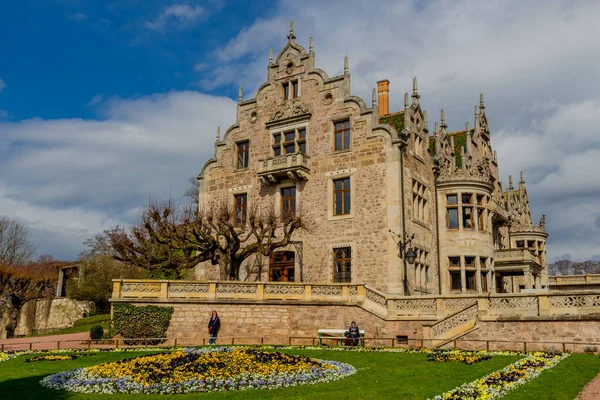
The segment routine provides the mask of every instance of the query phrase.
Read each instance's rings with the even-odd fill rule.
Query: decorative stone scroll
[[[477,318],[477,314],[478,310],[477,303],[472,306],[467,308],[462,311],[443,319],[435,324],[431,326],[431,335],[433,338],[437,338],[445,333],[450,331],[467,323],[471,322]]]
[[[182,284],[176,283],[169,283],[169,292],[178,293],[209,293],[209,284],[194,284],[180,283]]]
[[[264,290],[265,294],[304,294],[305,288],[303,285],[295,286],[297,285],[265,285]]]
[[[378,293],[367,288],[365,288],[366,290],[366,298],[371,301],[375,303],[385,307],[386,305],[387,300],[386,300],[385,296],[382,295]]]
[[[349,294],[353,296],[357,296],[358,294],[358,287],[356,286],[350,286],[349,289]]]
[[[419,299],[417,300],[394,300],[394,305],[395,309],[400,310],[436,310],[436,299]]]
[[[460,310],[473,305],[477,303],[476,299],[469,298],[463,299],[465,298],[460,298],[456,299],[444,299],[445,309],[450,310]]]
[[[161,292],[161,283],[123,283],[121,289],[122,292]]]
[[[316,285],[312,286],[312,294],[315,295],[328,295],[341,296],[342,294],[342,288],[339,286],[325,286]]]
[[[257,293],[257,285],[251,285],[229,284],[217,284],[217,293],[221,293],[244,294],[253,294]]]
[[[269,123],[295,117],[302,116],[310,116],[310,111],[308,107],[302,104],[296,103],[290,103],[284,107],[278,110],[272,115],[269,117],[268,121]]]
[[[553,308],[562,308],[585,307],[600,307],[600,295],[568,295],[564,296],[548,296],[550,307]]]
[[[538,301],[537,297],[520,297],[508,298],[489,298],[489,308],[494,310],[509,309],[537,309],[538,305]]]

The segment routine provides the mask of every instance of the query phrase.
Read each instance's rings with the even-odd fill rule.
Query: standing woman
[[[211,316],[211,317],[208,323],[208,331],[210,336],[209,343],[210,344],[216,344],[216,339],[218,332],[220,328],[220,320],[216,311],[214,310],[213,309]]]

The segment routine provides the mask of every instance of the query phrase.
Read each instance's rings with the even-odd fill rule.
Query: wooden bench
[[[338,338],[338,346],[342,346],[343,341],[347,339],[344,335],[349,329],[318,329],[318,343],[321,347],[323,338]],[[365,331],[361,329],[359,331],[360,338],[356,338],[359,340],[359,346],[362,347],[363,345],[363,340]]]

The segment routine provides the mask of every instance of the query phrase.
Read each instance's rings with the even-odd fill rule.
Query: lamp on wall
[[[412,246],[412,240],[415,236],[413,233],[410,237],[406,232],[403,237],[389,230],[390,234],[395,237],[394,241],[396,241],[399,251],[398,256],[401,258],[406,260],[409,264],[413,264],[417,258],[417,254],[415,250]]]

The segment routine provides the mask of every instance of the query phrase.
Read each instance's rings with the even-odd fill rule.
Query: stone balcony
[[[505,250],[498,250],[494,251],[495,263],[504,263],[508,264],[513,263],[517,263],[534,264],[541,268],[539,261],[539,257],[534,254],[529,250],[525,249],[509,249]]]
[[[261,182],[270,185],[275,184],[281,180],[290,179],[294,181],[303,180],[307,180],[310,174],[310,170],[308,167],[308,161],[309,157],[303,153],[294,153],[280,156],[272,157],[262,160],[258,170],[258,175]]]

